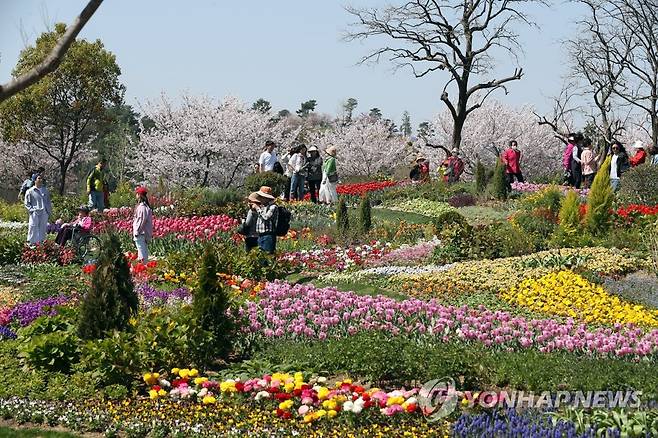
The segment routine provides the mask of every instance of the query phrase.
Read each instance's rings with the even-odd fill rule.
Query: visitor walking
[[[277,155],[275,151],[275,143],[271,140],[267,140],[265,144],[265,149],[262,153],[259,158],[260,172],[264,172],[273,171],[274,167],[278,160]]]
[[[134,211],[133,226],[133,238],[135,242],[138,254],[138,259],[144,263],[148,263],[148,244],[152,238],[153,230],[153,214],[148,199],[147,190],[144,186],[140,186],[135,189],[137,204]]]
[[[74,231],[79,232],[89,232],[92,227],[92,218],[89,216],[90,210],[88,206],[80,206],[78,209],[78,217],[72,222],[63,224],[58,233],[54,241],[61,246],[65,245],[67,241],[71,239]]]
[[[92,210],[96,210],[101,213],[102,213],[105,207],[105,195],[106,189],[105,178],[103,172],[106,166],[107,162],[105,159],[100,159],[99,161],[89,174],[87,178],[87,193],[89,197],[89,206]]]
[[[282,164],[284,169],[283,174],[285,176],[286,180],[283,197],[286,201],[290,201],[290,195],[292,179],[292,170],[289,163],[293,155],[296,153],[297,149],[296,147],[290,147],[288,151],[282,156],[280,160]]]
[[[583,188],[589,189],[592,184],[598,168],[598,161],[600,157],[594,153],[591,139],[586,137],[583,141],[583,148],[580,159],[581,161],[582,178]]]
[[[307,169],[306,154],[307,149],[305,145],[303,143],[297,147],[295,152],[289,161],[288,166],[291,170],[291,180],[290,199],[301,201],[304,197],[304,187]]]
[[[614,142],[611,149],[612,153],[610,171],[611,186],[615,192],[619,189],[621,176],[630,166],[628,156],[624,147],[620,142]]]
[[[335,146],[330,146],[324,152],[329,156],[325,161],[322,167],[322,180],[319,192],[319,202],[329,205],[338,202],[338,196],[336,186],[338,181],[337,164],[336,158],[337,154],[337,150]]]
[[[249,208],[246,218],[243,223],[241,232],[245,237],[245,248],[246,252],[250,251],[254,248],[258,247],[258,234],[256,230],[258,211],[261,205],[261,200],[256,191],[254,192],[247,197]]]
[[[631,167],[635,167],[646,162],[647,154],[644,148],[642,141],[638,140],[633,144],[632,148],[635,152],[634,156],[630,158],[629,162]]]
[[[260,204],[256,209],[257,214],[256,229],[258,236],[258,247],[263,251],[270,254],[274,254],[276,250],[276,226],[278,209],[271,188],[263,185],[256,194],[259,198]]]
[[[575,142],[572,150],[570,166],[571,173],[573,181],[573,185],[576,189],[580,189],[582,182],[582,164],[581,162],[582,146],[584,138],[582,134],[578,133],[575,137]]]
[[[508,189],[511,190],[511,183],[515,180],[520,183],[524,182],[524,180],[520,166],[521,156],[521,152],[519,149],[517,140],[510,141],[507,149],[502,153],[501,159],[505,167],[505,173]]]
[[[429,166],[426,159],[423,155],[419,155],[416,159],[415,163],[410,172],[409,176],[411,181],[416,183],[428,181],[429,177]]]
[[[27,240],[29,244],[34,245],[42,242],[46,239],[48,219],[52,212],[52,205],[50,195],[48,190],[45,186],[43,175],[38,175],[35,180],[34,186],[27,190],[24,200],[24,204],[29,214]]]
[[[323,161],[318,149],[316,146],[310,146],[308,150],[307,165],[307,178],[308,188],[311,200],[314,204],[318,202],[318,193],[322,179],[322,167]]]

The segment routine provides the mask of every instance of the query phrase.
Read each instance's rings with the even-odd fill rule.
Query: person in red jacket
[[[636,151],[635,155],[629,159],[631,167],[635,167],[645,162],[647,155],[642,142],[638,140],[632,146]]]
[[[507,149],[502,153],[501,159],[505,167],[505,173],[508,186],[511,188],[511,184],[515,179],[519,182],[525,182],[520,168],[521,152],[518,147],[518,144],[516,140],[510,141]]]

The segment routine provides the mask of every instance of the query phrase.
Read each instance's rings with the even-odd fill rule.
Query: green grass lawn
[[[18,437],[19,438],[74,438],[78,437],[78,435],[62,432],[50,431],[38,429],[18,429],[7,427],[0,427],[0,438]]]
[[[433,222],[433,218],[427,216],[382,208],[372,208],[372,217],[374,221],[394,223],[404,221],[407,223],[420,224]]]
[[[471,225],[485,224],[497,221],[504,221],[512,213],[509,211],[500,207],[478,206],[458,207],[458,212],[464,216]]]

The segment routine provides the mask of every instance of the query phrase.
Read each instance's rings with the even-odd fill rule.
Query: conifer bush
[[[125,330],[128,326],[130,318],[136,315],[138,308],[138,297],[135,291],[130,272],[130,267],[122,250],[119,238],[116,234],[110,233],[101,237],[101,249],[96,268],[93,274],[91,288],[83,299],[80,309],[80,315],[78,325],[78,335],[84,339],[102,339],[110,330]]]
[[[508,193],[508,187],[505,174],[505,168],[502,162],[499,160],[496,164],[493,175],[490,185],[490,190],[491,194],[495,199],[502,200],[506,200]]]
[[[369,232],[372,226],[371,209],[371,205],[370,198],[368,192],[362,196],[361,201],[359,207],[359,221],[360,231],[365,234]]]
[[[560,247],[565,246],[569,247],[574,245],[580,236],[582,229],[580,219],[580,202],[578,194],[572,190],[567,193],[558,215],[559,221],[558,229],[553,237],[553,242]]]
[[[345,197],[340,196],[337,208],[336,215],[336,221],[337,231],[342,235],[346,234],[349,230],[349,221],[347,203],[346,205]]]
[[[476,193],[483,193],[486,188],[487,182],[487,174],[486,170],[484,166],[479,159],[476,164],[475,179]]]
[[[226,358],[232,350],[231,340],[233,336],[235,326],[229,314],[232,306],[228,289],[218,278],[217,273],[226,271],[220,266],[217,255],[209,244],[204,251],[200,269],[198,273],[198,286],[194,294],[193,305],[193,311],[194,317],[200,328],[213,333],[214,343],[213,351],[207,352],[211,359],[218,358]]]
[[[607,157],[601,168],[597,173],[593,182],[588,196],[587,207],[587,212],[585,218],[585,223],[589,232],[595,235],[599,235],[606,231],[610,224],[611,215],[610,212],[613,206],[614,196],[610,181],[610,172],[611,158]]]

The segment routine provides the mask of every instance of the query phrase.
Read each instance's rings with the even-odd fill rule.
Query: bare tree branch
[[[0,102],[4,101],[15,94],[32,85],[50,73],[56,70],[70,46],[85,25],[104,0],[90,0],[81,13],[68,28],[64,34],[53,48],[49,55],[39,64],[24,74],[11,80],[4,85],[0,85]]]

